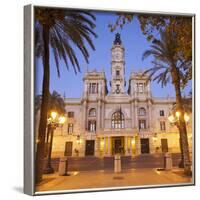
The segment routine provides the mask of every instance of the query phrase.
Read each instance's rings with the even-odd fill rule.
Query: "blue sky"
[[[116,31],[120,33],[122,42],[125,48],[125,75],[127,83],[129,79],[130,73],[132,71],[136,72],[140,70],[148,69],[148,68],[152,67],[151,61],[154,59],[150,57],[142,61],[142,56],[145,50],[149,48],[150,44],[140,30],[140,26],[138,20],[134,19],[131,23],[127,24],[123,29],[117,29],[115,32],[111,33],[108,27],[108,23],[114,23],[117,17],[115,13],[105,12],[95,12],[96,20],[96,26],[95,31],[99,37],[93,40],[96,50],[94,51],[88,47],[89,52],[90,56],[89,61],[89,65],[85,62],[80,52],[76,51],[77,56],[81,67],[81,73],[75,74],[71,65],[69,71],[66,68],[64,63],[61,59],[60,64],[61,76],[62,77],[58,78],[55,64],[53,57],[54,56],[50,56],[50,91],[56,90],[58,92],[63,96],[64,92],[66,97],[80,97],[82,94],[83,84],[82,79],[85,72],[87,68],[90,70],[97,69],[98,72],[104,69],[109,84],[111,76],[111,50]],[[173,86],[169,83],[167,86],[162,88],[161,85],[156,82],[152,82],[151,87],[153,96],[162,97],[171,96],[175,95]],[[42,88],[43,68],[40,58],[36,62],[36,94],[41,94]],[[188,85],[182,94],[186,93],[186,94],[190,91],[191,85]],[[110,89],[108,84],[108,90]],[[126,87],[127,89],[128,83]]]

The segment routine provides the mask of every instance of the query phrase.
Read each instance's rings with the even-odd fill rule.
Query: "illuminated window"
[[[68,132],[69,134],[73,133],[73,125],[74,124],[70,123],[68,125]]]
[[[138,92],[142,93],[143,91],[143,83],[139,83],[138,86]]]
[[[164,116],[164,110],[160,110],[160,116]]]
[[[95,108],[91,108],[89,111],[89,117],[95,117],[96,115],[96,109]]]
[[[89,93],[92,94],[98,93],[98,83],[90,83],[89,86]]]
[[[139,130],[144,129],[146,129],[146,120],[139,120]]]
[[[139,116],[145,116],[146,115],[146,111],[145,108],[139,108]]]
[[[74,118],[74,112],[68,112],[68,118]]]
[[[160,124],[160,130],[162,131],[166,130],[165,121],[161,121]]]
[[[95,120],[92,120],[88,121],[88,131],[93,132],[97,131],[96,130],[96,121]]]
[[[124,128],[124,116],[122,112],[120,111],[115,112],[112,116],[112,120],[111,121],[112,128],[118,128],[116,129]]]

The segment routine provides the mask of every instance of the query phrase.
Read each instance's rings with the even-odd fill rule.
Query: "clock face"
[[[116,94],[119,94],[120,92],[120,90],[118,89],[116,89]]]
[[[120,60],[121,56],[122,55],[118,52],[119,53],[116,53],[114,57],[116,60]]]

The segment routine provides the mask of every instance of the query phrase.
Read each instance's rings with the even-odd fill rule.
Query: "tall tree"
[[[48,116],[50,116],[51,112],[51,111],[55,111],[60,115],[64,115],[66,111],[65,110],[65,105],[64,98],[56,91],[51,92],[53,93],[49,93],[49,95],[48,100],[49,98],[48,105]],[[37,95],[35,98],[35,111],[36,113],[41,109],[42,95]]]
[[[80,71],[79,63],[74,49],[76,48],[80,50],[86,62],[88,62],[89,54],[85,44],[86,43],[94,50],[95,48],[92,41],[91,36],[97,36],[93,30],[95,27],[95,17],[90,12],[82,11],[49,8],[43,7],[35,7],[35,53],[36,57],[41,57],[43,61],[43,74],[42,93],[42,97],[40,117],[38,139],[36,156],[35,165],[35,182],[37,183],[42,180],[43,166],[44,162],[45,142],[45,135],[47,122],[47,118],[49,94],[50,72],[50,50],[52,50],[56,65],[58,76],[60,77],[59,59],[63,59],[66,65],[67,69],[69,69],[69,61],[71,64],[75,72]]]
[[[179,128],[180,138],[181,142],[184,161],[184,170],[187,175],[191,172],[191,168],[189,152],[186,124],[184,118],[184,114],[185,112],[183,99],[181,93],[181,85],[183,82],[183,77],[185,76],[184,71],[185,67],[189,64],[186,62],[182,61],[182,57],[177,52],[177,36],[175,32],[166,31],[166,30],[164,31],[160,31],[160,40],[153,40],[152,44],[150,49],[144,52],[143,59],[151,55],[154,56],[153,67],[149,69],[144,72],[149,74],[150,79],[156,80],[164,86],[171,80],[175,90],[176,96],[176,110],[180,113],[179,120],[179,124],[178,122]]]

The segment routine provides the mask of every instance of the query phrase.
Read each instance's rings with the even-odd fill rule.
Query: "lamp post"
[[[50,135],[50,144],[48,149],[47,162],[44,170],[44,174],[49,174],[54,172],[54,170],[51,165],[51,157],[53,141],[53,137],[54,131],[59,125],[63,125],[65,122],[65,117],[63,116],[58,116],[57,112],[53,112],[55,111],[51,112],[51,117],[47,119],[48,129],[47,140],[48,142],[49,133]]]
[[[170,122],[170,123],[174,124],[178,127],[180,135],[179,144],[180,144],[181,156],[181,160],[179,164],[180,169],[181,168],[184,168],[184,160],[183,149],[181,139],[181,138],[180,123],[179,125],[180,121],[180,115],[181,115],[179,111],[175,111],[177,112],[171,114],[168,118],[168,119]],[[186,113],[184,113],[184,120],[187,124],[189,120],[190,119],[188,114]]]

